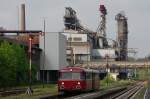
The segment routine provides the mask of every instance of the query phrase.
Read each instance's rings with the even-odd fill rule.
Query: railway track
[[[143,88],[144,83],[142,82],[141,82],[134,85],[130,85],[125,87],[115,88],[105,91],[101,91],[93,93],[85,94],[73,97],[66,98],[69,99],[133,99],[138,92]]]
[[[109,90],[106,91],[106,92],[102,90],[91,92],[78,93],[70,94],[62,95],[64,96],[59,95],[47,96],[43,96],[39,98],[42,99],[87,99],[88,96],[88,99],[94,99],[94,96],[96,98],[97,97],[102,95],[102,96],[106,94],[104,93],[111,93],[113,91],[118,92],[122,90],[126,89],[126,87],[119,87],[117,88],[113,88]]]
[[[39,98],[41,99],[133,99],[136,94],[143,88],[144,83],[143,82],[139,82],[141,83],[138,83],[134,85],[129,85],[125,87],[123,87],[113,88],[105,91],[99,90],[101,91],[91,92],[79,94],[75,94],[73,95],[71,94],[64,96],[57,95],[53,96],[49,96]]]
[[[39,98],[41,99],[71,99],[69,98],[74,97],[81,94],[85,94],[83,93],[69,93],[71,94],[59,95],[61,94],[49,96],[43,96]],[[87,92],[86,93],[87,95]],[[88,91],[88,93],[89,93],[89,92]]]
[[[113,91],[109,93],[104,94],[106,95],[102,95],[99,97],[93,99],[133,99],[136,95],[144,86],[144,82],[139,82],[141,83],[137,83],[137,84],[133,86],[129,86],[125,89],[121,91],[117,92]]]
[[[15,95],[23,93],[25,93],[26,89],[27,88],[19,88],[17,89],[13,89],[4,91],[0,91],[0,96],[4,96]]]
[[[112,97],[109,99],[134,99],[135,95],[144,87],[144,82],[140,82],[142,83],[139,83],[136,85],[125,90],[121,92],[116,94]]]

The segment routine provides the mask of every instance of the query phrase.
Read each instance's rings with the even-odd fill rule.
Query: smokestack
[[[25,31],[26,29],[25,16],[25,4],[21,4],[21,8],[20,19],[20,29],[21,31]]]

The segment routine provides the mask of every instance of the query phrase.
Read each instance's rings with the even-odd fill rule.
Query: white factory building
[[[96,59],[101,59],[102,60],[106,58],[107,55],[110,61],[111,60],[115,60],[117,58],[116,51],[115,49],[109,48],[107,49],[92,49],[91,56],[92,54],[92,58],[93,60]]]
[[[63,34],[66,36],[67,42],[67,59],[70,63],[71,65],[71,63],[74,64],[81,63],[85,61],[90,61],[91,57],[91,48],[92,44],[91,46],[92,43],[89,42],[89,39],[87,34],[80,33],[77,31],[69,30],[67,30],[62,33]]]
[[[67,57],[68,61],[70,58],[70,60],[72,59],[74,64],[79,63],[90,61],[92,61],[98,59],[98,60],[103,59],[101,60],[105,59],[106,55],[108,55],[110,59],[115,60],[117,58],[116,51],[116,50],[112,48],[102,49],[94,49],[93,46],[94,45],[92,40],[88,35],[87,33],[83,33],[78,31],[70,30],[65,30],[63,34],[66,36],[67,40],[67,46],[68,48],[67,53]],[[71,46],[71,50],[70,48]]]
[[[57,32],[53,33],[52,32],[50,33],[45,33],[45,36],[40,36],[40,42],[39,46],[42,50],[42,53],[40,59],[40,79],[43,79],[44,76],[44,81],[48,82],[52,82],[57,80],[58,76],[58,72],[57,71],[62,68],[67,66],[66,57],[66,37],[62,34]],[[44,43],[45,41],[45,45]]]

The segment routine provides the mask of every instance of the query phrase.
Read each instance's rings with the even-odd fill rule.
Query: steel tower
[[[106,20],[107,10],[104,5],[100,5],[99,11],[101,12],[100,21],[99,25],[97,29],[97,47],[100,48],[108,48],[108,42],[106,38]]]

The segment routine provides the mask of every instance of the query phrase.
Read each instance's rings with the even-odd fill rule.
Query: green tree
[[[5,42],[3,43],[1,43],[0,48],[0,86],[3,87],[14,85],[15,85],[16,81],[16,69],[17,61],[15,56],[14,58],[15,54],[14,50],[13,50],[11,45],[8,44],[10,43]]]
[[[20,46],[13,44],[15,45],[12,45],[13,50],[15,51],[15,57],[17,61],[16,64],[16,79],[18,84],[21,83],[19,84],[26,83],[28,78],[27,74],[28,70],[28,62],[26,56],[25,51],[23,47],[21,48]]]
[[[0,45],[0,88],[5,87],[9,87],[14,86],[20,84],[27,83],[29,77],[28,76],[28,72],[29,66],[27,58],[25,52],[24,48],[19,46],[19,45],[14,44],[10,44],[7,42],[1,42]],[[31,78],[35,78],[36,71],[35,66],[35,65],[33,65],[33,72],[34,70],[33,77]]]
[[[111,84],[114,83],[115,83],[115,79],[108,73],[106,77],[101,81],[102,85],[106,86]]]

